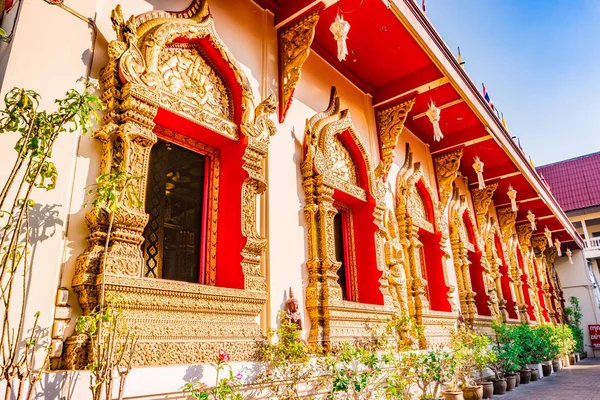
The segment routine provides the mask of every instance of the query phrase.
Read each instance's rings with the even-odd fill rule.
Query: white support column
[[[587,228],[585,221],[586,220],[581,220],[582,227],[584,234],[585,239],[586,241],[589,240],[589,236]]]

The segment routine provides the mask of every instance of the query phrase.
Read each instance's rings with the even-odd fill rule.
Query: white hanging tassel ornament
[[[479,190],[486,188],[483,176],[484,163],[478,158],[480,157],[475,157],[474,160],[473,168],[475,171],[477,175],[478,181],[478,186]]]
[[[561,246],[561,242],[557,239],[555,239],[554,244],[555,247],[557,251],[557,254],[559,257],[562,256]]]
[[[330,30],[334,36],[337,43],[338,51],[338,59],[340,62],[346,59],[348,52],[347,46],[346,42],[348,33],[350,28],[350,24],[346,21],[343,18],[339,13],[335,20],[330,27]]]
[[[511,208],[513,212],[517,212],[517,208],[516,199],[517,191],[511,186],[509,186],[507,193],[507,194],[511,201]]]
[[[532,231],[535,231],[537,228],[535,222],[535,215],[529,210],[527,215],[527,219],[530,221],[531,225]]]
[[[439,142],[444,136],[441,131],[439,123],[440,119],[441,109],[436,107],[432,100],[429,105],[429,109],[427,110],[426,114],[432,124],[434,133],[434,140]]]
[[[572,252],[569,247],[566,251],[567,257],[568,255],[569,262],[572,266],[573,262],[572,257]]]
[[[548,242],[548,246],[551,247],[552,247],[553,244],[552,243],[551,233],[547,226],[546,226],[544,231],[544,235],[546,236]]]

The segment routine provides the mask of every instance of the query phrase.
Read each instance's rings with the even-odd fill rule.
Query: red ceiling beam
[[[517,176],[522,173],[511,163],[507,163],[497,167],[484,169],[483,174],[486,182],[491,181]],[[474,175],[474,171],[469,171],[468,176]],[[471,186],[477,185],[477,181],[471,183]],[[482,161],[485,163],[484,157],[481,157]]]
[[[435,142],[431,144],[431,155],[447,151],[451,151],[459,147],[466,147],[475,145],[484,141],[492,139],[492,137],[486,132],[482,130],[480,125],[476,125],[445,135],[443,139],[439,142]]]
[[[284,0],[279,7],[277,14],[275,16],[274,23],[277,28],[287,24],[298,16],[303,14],[310,10],[320,6],[325,8],[337,2],[338,0]]]
[[[412,92],[416,91],[420,94],[448,83],[448,80],[441,73],[435,65],[433,64],[404,76],[378,88],[375,93],[373,99],[374,106],[378,106],[388,102],[405,96]]]

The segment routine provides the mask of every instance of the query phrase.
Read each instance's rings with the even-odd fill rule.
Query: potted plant
[[[495,335],[494,341],[495,343],[493,349],[496,355],[496,361],[490,366],[494,370],[496,383],[495,386],[495,393],[500,394],[505,386],[507,391],[513,390],[516,385],[516,376],[519,371],[520,366],[523,365],[523,352],[522,341],[519,337],[518,326],[509,326],[503,323],[494,323],[493,327]],[[505,385],[500,381],[506,380]]]
[[[407,355],[405,362],[410,368],[415,378],[415,383],[421,394],[421,399],[438,399],[440,386],[451,378],[453,365],[452,356],[449,352],[436,349],[425,352],[412,352]]]
[[[534,329],[539,337],[543,344],[542,351],[543,360],[542,365],[543,376],[550,376],[552,373],[552,361],[559,353],[560,349],[556,326],[548,324],[544,324],[536,327]]]
[[[489,350],[490,340],[487,336],[477,334],[472,330],[464,326],[460,326],[456,331],[452,331],[450,344],[456,361],[456,373],[460,381],[461,387],[465,400],[481,400],[484,396],[483,384],[479,383],[483,380],[483,370],[495,356],[491,356],[492,352]],[[493,391],[493,383],[487,383],[489,393]],[[480,378],[480,382],[476,382],[473,377],[477,375],[479,371]]]

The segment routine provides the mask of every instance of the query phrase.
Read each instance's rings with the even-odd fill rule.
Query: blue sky
[[[454,54],[460,45],[466,71],[480,88],[483,81],[496,107],[503,112],[511,134],[520,138],[521,145],[537,166],[600,151],[600,0],[426,0],[427,14]]]

